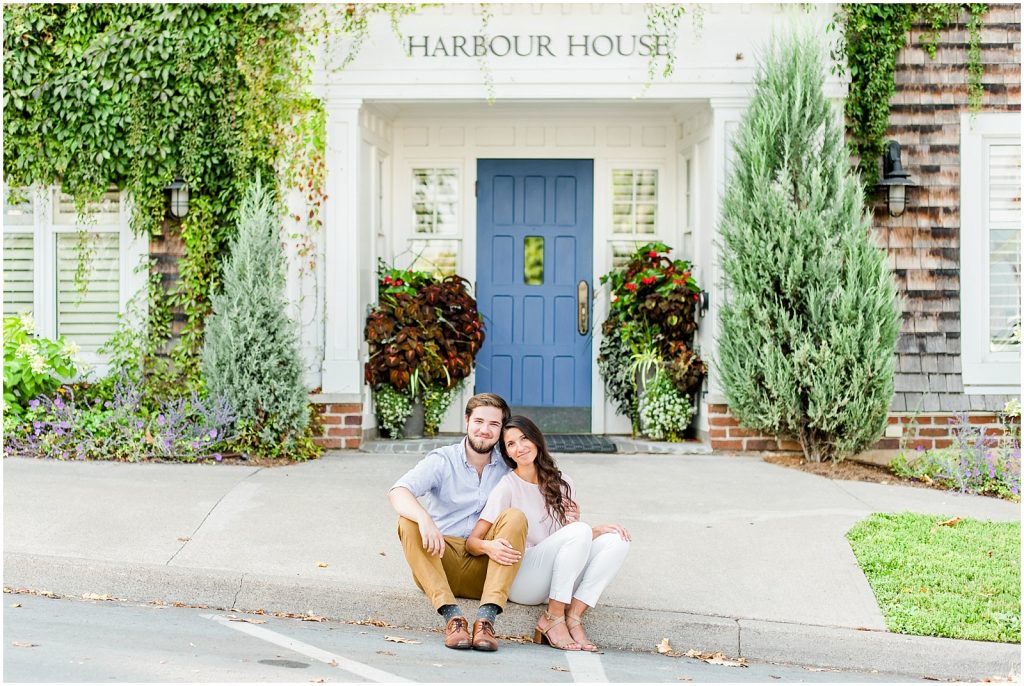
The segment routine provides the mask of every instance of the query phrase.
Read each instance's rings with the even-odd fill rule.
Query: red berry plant
[[[686,397],[690,408],[684,423],[688,426],[694,400],[706,374],[706,366],[692,348],[697,327],[696,314],[701,298],[701,289],[693,277],[690,262],[670,258],[671,247],[661,242],[651,242],[637,249],[625,266],[601,277],[601,283],[610,286],[610,309],[602,330],[604,335],[599,356],[599,366],[608,391],[621,413],[631,417],[635,433],[644,432],[640,416],[637,383],[638,369],[657,377],[662,386]],[[666,431],[656,431],[657,437],[679,438],[680,427],[676,426]]]
[[[365,380],[374,390],[378,419],[392,437],[398,437],[415,401],[422,398],[425,406],[425,422],[428,433],[433,433],[464,380],[472,372],[476,355],[484,340],[484,327],[474,298],[470,294],[468,281],[456,275],[439,278],[428,272],[395,269],[382,264],[378,267],[378,303],[368,315],[364,335],[369,345],[369,358],[365,365]]]

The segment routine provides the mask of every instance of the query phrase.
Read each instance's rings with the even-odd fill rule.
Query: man
[[[498,515],[485,540],[485,555],[474,556],[465,550],[466,539],[476,523],[492,489],[509,471],[497,447],[503,426],[511,414],[506,402],[496,394],[482,393],[473,396],[465,406],[466,435],[461,442],[432,451],[395,483],[388,493],[390,503],[399,515],[398,534],[417,586],[426,594],[446,623],[444,643],[447,648],[495,651],[497,646],[493,625],[497,614],[502,611],[525,550],[527,522],[521,510],[509,509]],[[467,620],[455,600],[456,596],[481,599],[476,621],[470,634]],[[427,496],[425,509],[416,498]]]

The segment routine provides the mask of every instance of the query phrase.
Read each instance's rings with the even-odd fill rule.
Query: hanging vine
[[[414,5],[176,4],[80,4],[5,5],[4,10],[4,180],[13,188],[59,184],[81,210],[112,186],[130,192],[134,209],[131,226],[137,233],[155,237],[166,230],[180,231],[184,252],[179,261],[180,280],[170,293],[151,286],[149,308],[162,319],[150,322],[151,349],[159,347],[171,331],[162,318],[168,303],[184,314],[184,329],[171,355],[181,376],[196,380],[203,322],[210,311],[210,294],[219,281],[219,262],[233,236],[239,199],[253,177],[281,172],[284,187],[299,188],[309,208],[298,251],[309,265],[315,258],[313,237],[322,227],[319,215],[324,199],[324,114],[321,102],[305,93],[317,51],[343,43],[349,50],[336,69],[349,63],[367,36],[369,16],[376,12],[388,13],[395,28],[399,17],[416,9]],[[179,225],[165,222],[164,186],[180,175],[192,191],[190,212]]]
[[[930,29],[921,34],[921,42],[931,58],[935,57],[941,30],[957,23],[964,10],[970,14],[967,25],[969,35],[968,60],[968,108],[975,113],[981,106],[983,67],[980,48],[980,26],[988,6],[982,4],[942,3],[910,4],[870,4],[852,3],[842,5],[830,25],[830,30],[841,24],[843,30],[832,56],[838,66],[845,60],[851,79],[846,105],[846,116],[852,151],[860,160],[860,171],[865,184],[871,185],[877,181],[876,163],[883,153],[890,114],[890,102],[895,89],[894,77],[898,53],[906,46],[912,25],[916,22],[926,23]]]

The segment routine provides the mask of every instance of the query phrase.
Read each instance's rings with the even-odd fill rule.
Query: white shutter
[[[1020,343],[1011,341],[1011,332],[1021,317],[1020,278],[1021,256],[1020,158],[1021,154],[1020,113],[962,113],[960,124],[961,138],[960,200],[961,306],[961,355],[964,390],[970,394],[1018,394],[1020,387]]]
[[[447,168],[414,168],[412,172],[413,178],[413,231],[417,234],[442,234],[453,235],[458,232],[457,210],[459,197],[458,170]]]
[[[658,169],[618,169],[612,171],[612,233],[617,234],[655,234],[657,225],[658,185]]]
[[[15,193],[22,196],[19,202],[11,203],[12,191],[4,184],[3,195],[4,204],[3,227],[3,316],[15,315],[25,310],[34,311],[34,284],[33,247],[34,217],[31,189],[21,189]]]
[[[33,235],[29,233],[3,233],[3,316],[15,315],[25,310],[34,311],[33,298],[34,294],[33,243]]]
[[[991,350],[999,350],[1010,344],[1011,329],[1019,322],[1021,309],[1020,294],[1021,283],[1020,274],[1020,226],[1021,210],[1020,145],[992,144],[987,146],[988,167],[987,171],[989,259],[989,340]]]
[[[4,185],[4,214],[3,223],[5,229],[14,226],[21,226],[32,227],[34,223],[33,206],[31,195],[33,191],[29,189],[21,189],[14,192],[16,195],[20,195],[19,201],[12,203],[12,190]]]
[[[57,333],[77,343],[83,351],[94,351],[116,331],[120,297],[119,235],[115,232],[89,232],[85,234],[77,233],[58,233],[57,238]],[[85,240],[85,252],[88,256],[84,282],[86,287],[83,291],[74,278],[79,265],[79,252]]]
[[[459,242],[452,240],[409,240],[409,249],[415,257],[408,268],[412,270],[429,272],[441,277],[458,274],[458,258]]]
[[[87,203],[81,216],[77,214],[73,197],[63,192],[58,188],[53,188],[53,201],[52,220],[55,225],[62,226],[93,225],[118,225],[120,221],[120,193],[116,189],[112,189],[102,195],[98,201]]]

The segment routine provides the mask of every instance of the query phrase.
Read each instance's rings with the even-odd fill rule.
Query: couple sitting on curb
[[[459,443],[432,451],[394,484],[387,496],[399,515],[398,534],[417,586],[424,591],[446,623],[444,646],[455,649],[498,650],[493,624],[507,600],[533,606],[547,601],[547,609],[538,620],[534,640],[562,650],[598,650],[589,640],[580,621],[585,611],[593,606],[621,566],[629,548],[630,534],[619,525],[590,526],[582,522],[572,483],[561,473],[548,451],[542,433],[529,418],[511,415],[507,402],[497,395],[485,393],[472,396],[465,409],[467,436]],[[455,597],[480,598],[481,602],[472,631]],[[425,496],[426,508],[416,499]]]

